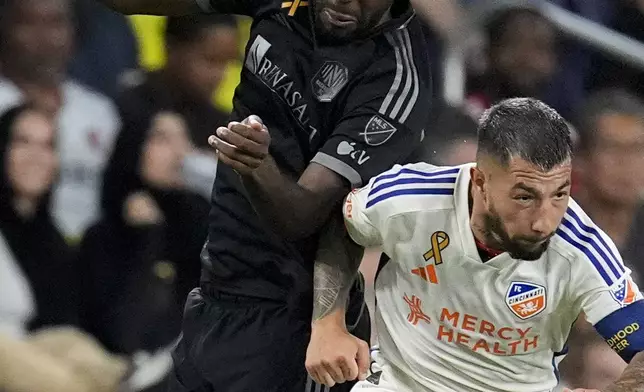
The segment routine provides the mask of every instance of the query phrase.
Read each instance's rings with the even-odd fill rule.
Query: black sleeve
[[[341,119],[336,125],[333,133],[312,160],[336,172],[344,177],[356,188],[364,184],[372,177],[405,160],[419,146],[424,134],[424,129],[429,121],[431,93],[431,81],[426,50],[421,45],[413,46],[406,28],[387,35],[388,43],[393,47],[388,55],[373,64],[364,75],[360,83],[356,83],[350,92]]]
[[[198,5],[204,12],[211,13],[233,14],[249,16],[253,18],[263,13],[272,9],[280,9],[282,1],[278,0],[195,0]]]

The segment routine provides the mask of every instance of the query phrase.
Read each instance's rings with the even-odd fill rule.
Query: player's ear
[[[473,167],[470,169],[471,173],[470,172],[471,177],[473,186],[477,189],[477,191],[484,195],[485,193],[485,176],[483,172],[477,167]]]

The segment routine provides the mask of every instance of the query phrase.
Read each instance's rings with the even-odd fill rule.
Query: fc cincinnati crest
[[[623,306],[628,305],[632,303],[637,299],[638,295],[638,291],[637,287],[630,277],[626,277],[613,288],[612,287],[611,293],[614,298],[619,304]]]
[[[543,286],[532,283],[522,282],[512,282],[505,297],[505,302],[513,313],[522,320],[528,319],[542,312],[546,307],[546,290]]]
[[[331,102],[348,82],[348,70],[346,66],[336,61],[326,61],[313,78],[311,82],[314,94],[320,102]]]

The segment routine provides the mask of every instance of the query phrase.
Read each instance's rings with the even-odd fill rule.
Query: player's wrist
[[[330,312],[324,316],[313,320],[312,323],[312,330],[320,330],[339,329],[346,330],[345,309],[338,308]]]

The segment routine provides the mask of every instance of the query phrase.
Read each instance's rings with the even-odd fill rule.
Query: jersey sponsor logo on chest
[[[476,352],[485,352],[496,355],[513,355],[530,352],[537,349],[539,344],[539,335],[530,334],[532,327],[518,328],[507,326],[500,327],[495,323],[464,312],[453,311],[447,308],[441,308],[440,319],[436,339],[465,346]]]
[[[508,290],[505,298],[505,302],[514,315],[523,320],[531,318],[542,312],[546,307],[546,287],[537,284],[525,282],[512,282]]]
[[[309,111],[309,103],[305,101],[303,94],[297,87],[291,76],[282,69],[279,65],[273,62],[265,56],[273,45],[262,36],[258,35],[253,42],[248,52],[245,62],[245,67],[256,76],[272,91],[276,93],[289,108],[296,119],[304,129],[308,131],[310,141],[318,134],[317,129],[309,124],[311,119]]]

